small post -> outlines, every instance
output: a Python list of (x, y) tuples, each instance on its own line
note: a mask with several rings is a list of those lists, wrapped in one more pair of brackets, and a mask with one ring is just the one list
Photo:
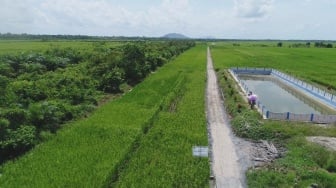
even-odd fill
[(287, 118), (286, 116), (287, 120), (289, 120), (290, 114), (290, 112), (287, 112)]
[(314, 118), (314, 114), (312, 112), (310, 119), (311, 123), (312, 122)]

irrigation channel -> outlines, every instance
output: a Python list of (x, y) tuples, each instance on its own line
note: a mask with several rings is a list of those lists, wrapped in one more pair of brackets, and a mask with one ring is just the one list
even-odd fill
[(323, 91), (302, 81), (292, 77), (273, 69), (240, 68), (234, 68), (229, 70), (245, 93), (246, 94), (251, 91), (258, 96), (257, 106), (259, 110), (265, 118), (272, 119), (313, 122), (318, 123), (332, 123), (336, 122), (336, 102), (334, 96), (326, 91)]

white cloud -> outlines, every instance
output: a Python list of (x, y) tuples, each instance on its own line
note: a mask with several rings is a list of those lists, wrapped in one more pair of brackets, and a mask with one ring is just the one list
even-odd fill
[(262, 18), (266, 16), (269, 14), (272, 8), (273, 2), (273, 0), (235, 0), (235, 7), (234, 7), (236, 15), (239, 17), (246, 18)]
[[(143, 34), (151, 35), (150, 31), (163, 36), (162, 30), (168, 30), (169, 28), (178, 29), (184, 28), (188, 23), (188, 15), (190, 15), (190, 8), (188, 0), (164, 0), (159, 4), (154, 6), (150, 4), (144, 5), (146, 9), (132, 10), (129, 7), (123, 6), (116, 1), (102, 0), (51, 0), (45, 1), (31, 0), (31, 2), (21, 7), (29, 10), (28, 6), (34, 7), (34, 11), (28, 12), (23, 12), (23, 14), (18, 14), (25, 19), (27, 15), (32, 15), (30, 21), (35, 23), (30, 26), (30, 30), (37, 31), (44, 28), (49, 28), (50, 32), (58, 33), (79, 34), (83, 34), (87, 31), (98, 33), (99, 29), (103, 35), (140, 35), (141, 32), (146, 32)], [(17, 11), (13, 11), (13, 15), (17, 15), (20, 8), (18, 6)], [(6, 0), (10, 6), (14, 6), (11, 0)], [(6, 13), (7, 17), (12, 15)], [(26, 19), (21, 21), (27, 23)], [(6, 18), (7, 21), (11, 19)]]
[(305, 37), (335, 39), (336, 24), (335, 17), (336, 0), (314, 0), (292, 1), (258, 0), (213, 0), (209, 1), (199, 0), (144, 0), (138, 1), (128, 0), (15, 0), (0, 0), (0, 32), (43, 34), (71, 34), (121, 36), (160, 36), (172, 32), (178, 32), (193, 37), (210, 36), (228, 38), (296, 38)]
[[(1, 22), (14, 23), (22, 23), (31, 22), (31, 17), (29, 12), (30, 11), (26, 9), (26, 7), (25, 3), (19, 0), (2, 0), (1, 3), (0, 9), (1, 15), (0, 20)], [(22, 14), (18, 14), (19, 11)]]

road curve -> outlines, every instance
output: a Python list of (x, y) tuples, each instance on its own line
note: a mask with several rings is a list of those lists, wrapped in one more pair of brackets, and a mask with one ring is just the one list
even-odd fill
[(239, 163), (239, 159), (235, 149), (235, 146), (232, 140), (233, 135), (228, 121), (227, 115), (224, 108), (218, 84), (216, 74), (213, 68), (213, 64), (209, 47), (208, 46), (207, 53), (207, 88), (206, 92), (207, 100), (206, 104), (207, 108), (207, 117), (210, 140), (211, 160), (211, 172), (214, 177), (215, 183), (214, 181), (215, 187), (224, 188), (233, 188), (246, 187), (244, 184), (244, 175), (241, 170)]

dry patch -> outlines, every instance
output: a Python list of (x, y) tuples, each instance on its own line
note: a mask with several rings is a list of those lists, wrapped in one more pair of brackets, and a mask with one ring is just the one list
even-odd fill
[(236, 150), (239, 157), (239, 161), (242, 168), (244, 172), (250, 168), (257, 168), (268, 164), (279, 158), (283, 157), (285, 155), (286, 151), (284, 147), (277, 145), (275, 145), (271, 142), (263, 140), (255, 142), (246, 140), (241, 138), (235, 137), (234, 140), (237, 150)]
[(316, 143), (324, 147), (325, 147), (330, 150), (336, 151), (336, 138), (334, 137), (315, 136), (311, 137), (307, 137), (307, 140), (311, 142)]

